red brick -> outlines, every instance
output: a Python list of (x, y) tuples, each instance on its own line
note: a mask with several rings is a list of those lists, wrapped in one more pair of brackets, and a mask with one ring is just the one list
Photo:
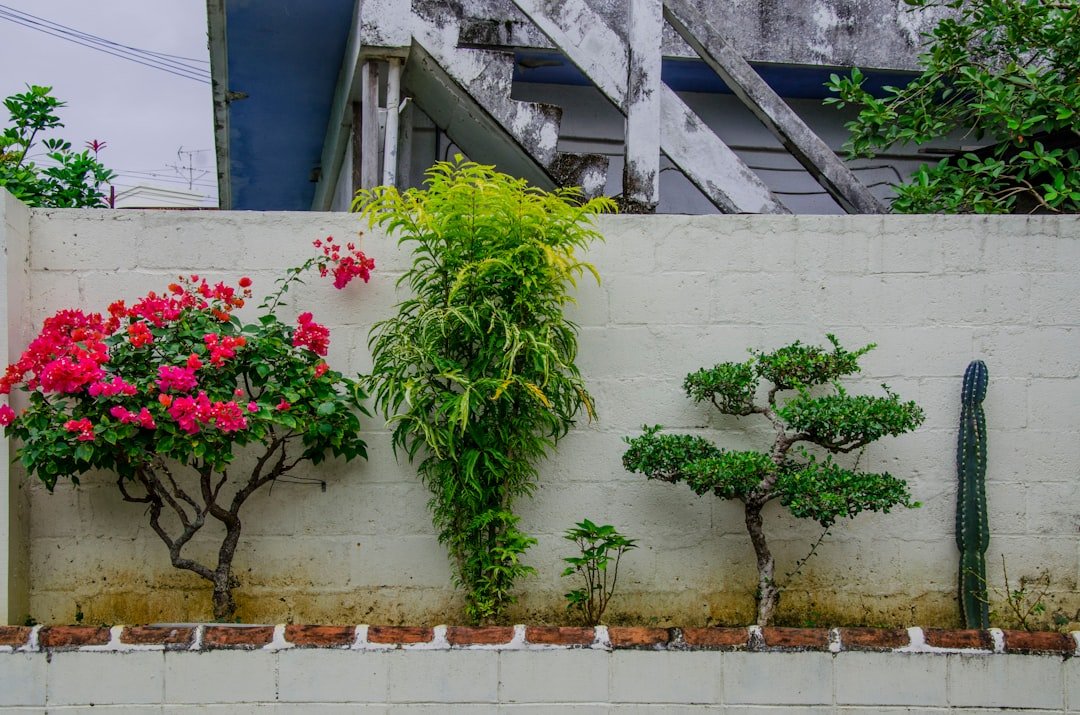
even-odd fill
[(1035, 654), (1040, 653), (1049, 653), (1070, 654), (1076, 650), (1076, 642), (1070, 635), (1054, 632), (1034, 632), (1007, 630), (1004, 633), (1005, 651), (1009, 653)]
[(447, 639), (450, 644), (459, 646), (470, 645), (492, 645), (509, 643), (513, 639), (514, 633), (514, 627), (509, 626), (468, 627), (452, 626), (447, 628)]
[(766, 648), (776, 648), (802, 650), (827, 650), (829, 646), (829, 633), (828, 629), (812, 628), (800, 628), (766, 627), (761, 630)]
[(367, 638), (368, 642), (384, 644), (409, 644), (430, 642), (434, 637), (433, 628), (404, 626), (369, 626)]
[(31, 634), (32, 628), (23, 626), (0, 626), (0, 646), (9, 646), (13, 648), (18, 648), (26, 645)]
[(119, 640), (125, 644), (140, 645), (185, 646), (192, 644), (195, 629), (191, 627), (166, 627), (136, 626), (134, 627), (124, 627)]
[(899, 628), (895, 629), (861, 628), (840, 628), (840, 642), (843, 650), (862, 651), (885, 651), (903, 648), (910, 645), (910, 638), (906, 629)]
[(204, 631), (203, 638), (203, 647), (209, 649), (220, 649), (224, 648), (239, 649), (251, 649), (260, 648), (270, 643), (273, 638), (274, 626), (207, 626)]
[(616, 648), (654, 648), (666, 645), (669, 640), (669, 634), (667, 629), (650, 627), (609, 627), (608, 631), (611, 644)]
[(926, 645), (939, 648), (992, 650), (993, 644), (989, 631), (973, 630), (924, 629)]
[(40, 629), (38, 639), (39, 645), (44, 648), (61, 648), (108, 644), (110, 640), (110, 629), (106, 627), (82, 626), (51, 626)]
[(683, 641), (689, 646), (693, 648), (716, 650), (737, 650), (747, 647), (749, 640), (749, 631), (745, 628), (728, 628), (712, 627), (710, 628), (686, 628), (682, 630)]
[(529, 643), (536, 644), (576, 646), (586, 646), (595, 643), (595, 629), (591, 627), (564, 627), (542, 626), (527, 626), (526, 631), (526, 639)]
[(287, 625), (285, 629), (285, 639), (296, 646), (305, 647), (325, 647), (329, 648), (350, 646), (355, 642), (356, 628), (352, 626), (291, 625)]

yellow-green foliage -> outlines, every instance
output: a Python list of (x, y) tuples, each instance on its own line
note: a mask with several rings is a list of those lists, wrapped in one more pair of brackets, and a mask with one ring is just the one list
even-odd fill
[(370, 342), (374, 358), (372, 385), (376, 407), (391, 420), (395, 448), (403, 448), (411, 459), (420, 458), (418, 470), (431, 491), (434, 522), (455, 563), (457, 584), (465, 589), (468, 614), (475, 622), (496, 618), (510, 602), (514, 579), (533, 571), (519, 559), (534, 540), (517, 530), (512, 507), (516, 497), (532, 492), (536, 475), (535, 465), (569, 429), (582, 411), (592, 417), (593, 404), (574, 362), (577, 351), (576, 326), (565, 319), (562, 308), (573, 300), (567, 292), (585, 272), (596, 275), (592, 266), (579, 260), (574, 252), (600, 236), (590, 222), (594, 215), (614, 208), (607, 198), (581, 202), (578, 190), (562, 189), (549, 193), (483, 165), (462, 161), (460, 156), (429, 169), (424, 190), (382, 187), (359, 193), (353, 206), (372, 224), (385, 227), (413, 252), (413, 265), (400, 279), (415, 295), (399, 304), (397, 315), (374, 326)]

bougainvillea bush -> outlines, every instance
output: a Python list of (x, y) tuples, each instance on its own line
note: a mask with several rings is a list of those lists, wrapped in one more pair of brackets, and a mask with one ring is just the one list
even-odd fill
[[(330, 455), (348, 460), (367, 455), (358, 433), (363, 394), (356, 382), (329, 368), (325, 360), (330, 332), (305, 311), (292, 326), (275, 316), (283, 296), (305, 270), (317, 265), (324, 275), (332, 270), (339, 288), (357, 275), (366, 281), (373, 263), (351, 244), (343, 249), (329, 239), (317, 243), (325, 254), (289, 271), (250, 323), (235, 314), (251, 296), (251, 279), (241, 278), (237, 286), (210, 282), (196, 275), (182, 277), (162, 294), (152, 292), (130, 306), (119, 300), (109, 306), (106, 315), (66, 309), (49, 318), (17, 363), (8, 367), (0, 383), (0, 394), (24, 390), (29, 405), (18, 414), (8, 405), (0, 406), (0, 421), (8, 435), (19, 438), (18, 456), (24, 467), (51, 491), (65, 478), (77, 485), (81, 475), (94, 469), (114, 472), (119, 493), (125, 501), (145, 504), (152, 529), (168, 547), (172, 566), (192, 572), (212, 583), (214, 618), (222, 622), (235, 619), (233, 559), (241, 532), (240, 508), (253, 493), (308, 461), (317, 464)], [(224, 531), (215, 564), (199, 562), (184, 550), (205, 525), (216, 521)]]

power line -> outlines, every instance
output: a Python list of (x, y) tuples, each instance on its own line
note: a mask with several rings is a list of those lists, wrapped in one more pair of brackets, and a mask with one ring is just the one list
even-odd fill
[(131, 47), (40, 18), (0, 4), (0, 19), (107, 54), (184, 78), (207, 84), (211, 81), (209, 73), (206, 69), (191, 66), (167, 57), (173, 57), (188, 62), (202, 62), (189, 58), (184, 58)]

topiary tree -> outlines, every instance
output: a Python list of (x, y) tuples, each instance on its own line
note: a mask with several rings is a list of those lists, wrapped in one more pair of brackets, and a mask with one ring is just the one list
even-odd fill
[(374, 326), (370, 343), (374, 359), (372, 379), (374, 404), (391, 420), (394, 446), (419, 461), (418, 472), (430, 490), (434, 523), (455, 564), (455, 583), (465, 591), (467, 615), (475, 622), (496, 619), (513, 600), (511, 590), (517, 578), (533, 572), (520, 558), (534, 540), (518, 530), (514, 500), (533, 491), (537, 463), (573, 425), (579, 412), (593, 415), (592, 402), (574, 362), (577, 351), (576, 327), (562, 315), (576, 278), (593, 267), (576, 259), (574, 252), (600, 236), (590, 224), (593, 214), (613, 208), (609, 199), (596, 199), (581, 204), (578, 190), (560, 189), (550, 194), (458, 156), (454, 163), (439, 163), (428, 171), (425, 190), (382, 187), (359, 193), (354, 206), (371, 222), (397, 232), (401, 244), (411, 247), (414, 263), (400, 279), (415, 295), (399, 304), (397, 315)]
[[(848, 394), (836, 381), (859, 371), (858, 359), (875, 346), (869, 345), (854, 352), (844, 350), (833, 335), (828, 335), (832, 350), (797, 342), (769, 353), (752, 351), (751, 360), (725, 363), (687, 375), (683, 386), (687, 395), (697, 403), (710, 402), (722, 413), (739, 417), (761, 415), (771, 424), (776, 435), (769, 451), (724, 450), (700, 436), (660, 434), (660, 426), (646, 427), (641, 437), (625, 438), (630, 447), (622, 457), (626, 470), (671, 483), (684, 482), (699, 495), (709, 493), (743, 502), (746, 527), (755, 551), (758, 571), (757, 624), (767, 626), (779, 601), (780, 590), (774, 577), (775, 563), (763, 530), (762, 509), (775, 498), (796, 517), (813, 519), (827, 528), (843, 517), (853, 517), (863, 511), (887, 511), (896, 506), (914, 507), (906, 482), (887, 473), (871, 473), (841, 466), (831, 455), (851, 452), (887, 435), (897, 435), (914, 429), (923, 421), (923, 412), (914, 402), (904, 402), (884, 385), (885, 397)], [(764, 404), (756, 401), (760, 382), (770, 383)], [(822, 459), (801, 445), (816, 445), (828, 454)], [(780, 393), (788, 395), (787, 400), (777, 401)], [(811, 389), (831, 385), (825, 392)]]
[[(329, 455), (349, 460), (367, 455), (356, 412), (364, 412), (359, 384), (324, 363), (330, 332), (304, 312), (292, 327), (275, 316), (283, 295), (313, 263), (338, 275), (366, 277), (367, 259), (355, 250), (343, 258), (333, 248), (282, 278), (278, 291), (265, 300), (256, 323), (244, 323), (235, 313), (251, 295), (249, 278), (240, 278), (239, 288), (194, 276), (182, 277), (162, 294), (152, 292), (129, 307), (121, 300), (109, 305), (108, 316), (67, 309), (46, 320), (41, 332), (0, 381), (0, 395), (17, 389), (27, 393), (29, 405), (18, 414), (8, 405), (0, 405), (0, 425), (21, 442), (16, 452), (24, 467), (51, 491), (64, 478), (78, 486), (82, 474), (92, 470), (113, 471), (121, 499), (145, 506), (151, 528), (167, 547), (173, 567), (191, 572), (211, 583), (214, 619), (224, 622), (235, 620), (233, 560), (242, 530), (241, 509), (254, 492), (289, 474), (306, 461), (317, 465)], [(206, 526), (217, 523), (222, 537), (214, 559), (200, 560), (186, 547)]]
[(849, 103), (860, 110), (856, 118), (846, 124), (851, 134), (845, 146), (850, 157), (868, 157), (897, 144), (923, 144), (958, 131), (983, 147), (944, 158), (935, 166), (922, 166), (908, 182), (897, 187), (892, 210), (904, 213), (1001, 213), (1038, 211), (1074, 213), (1080, 209), (1080, 4), (1073, 0), (904, 0), (913, 9), (940, 7), (954, 11), (935, 25), (920, 56), (921, 74), (904, 87), (886, 87), (885, 97), (876, 98), (863, 87), (865, 76), (855, 69), (849, 77), (832, 76), (827, 86), (838, 95), (824, 101), (842, 107)]

